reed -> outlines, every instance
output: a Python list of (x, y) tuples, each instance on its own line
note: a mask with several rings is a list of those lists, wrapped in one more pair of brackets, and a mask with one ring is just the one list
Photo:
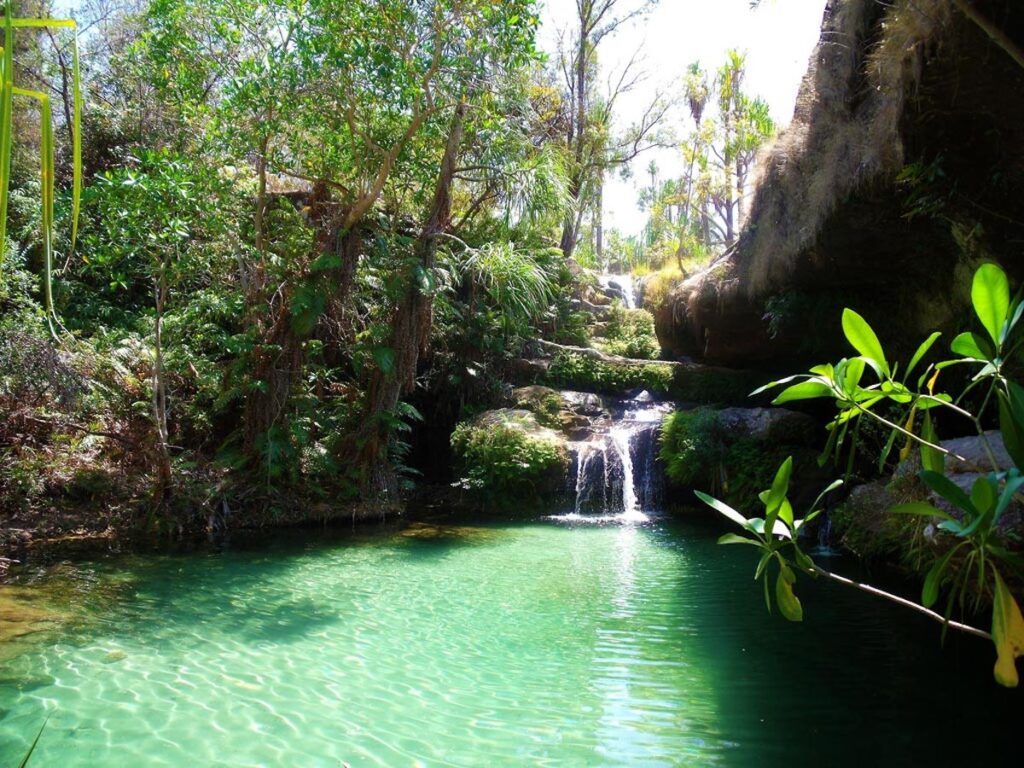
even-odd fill
[(44, 296), (47, 315), (52, 324), (56, 317), (53, 299), (53, 236), (55, 171), (52, 111), (49, 96), (43, 92), (21, 88), (14, 84), (14, 37), (16, 29), (47, 28), (69, 29), (74, 31), (72, 62), (73, 119), (72, 132), (73, 184), (72, 193), (72, 228), (70, 246), (72, 252), (76, 246), (82, 182), (81, 163), (81, 121), (82, 103), (76, 21), (69, 19), (34, 19), (13, 17), (12, 0), (5, 0), (2, 56), (0, 56), (0, 268), (3, 263), (6, 251), (7, 210), (9, 193), (13, 134), (13, 101), (15, 97), (31, 99), (38, 104), (41, 126), (40, 164), (41, 194), (41, 232), (44, 255)]

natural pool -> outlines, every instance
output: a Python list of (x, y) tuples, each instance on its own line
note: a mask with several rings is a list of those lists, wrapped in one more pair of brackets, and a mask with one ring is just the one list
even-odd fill
[(31, 766), (675, 766), (863, 766), (1018, 764), (1017, 738), (1024, 696), (991, 683), (992, 653), (980, 640), (951, 638), (940, 651), (937, 626), (862, 594), (801, 580), (807, 620), (798, 626), (766, 613), (747, 552), (716, 546), (714, 529), (657, 520), (644, 526), (531, 524), (443, 527), (414, 526), (403, 531), (328, 540), (314, 534), (269, 545), (197, 554), (109, 558), (22, 575), (13, 598), (38, 614), (42, 631), (5, 643), (0, 660), (0, 766), (16, 765), (49, 715)]

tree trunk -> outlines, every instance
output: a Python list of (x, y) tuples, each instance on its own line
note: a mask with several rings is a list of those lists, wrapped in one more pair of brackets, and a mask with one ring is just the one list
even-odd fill
[[(397, 406), (401, 397), (413, 391), (420, 357), (428, 348), (432, 322), (432, 296), (422, 291), (415, 274), (408, 274), (406, 289), (392, 316), (390, 346), (394, 354), (391, 370), (387, 371), (378, 367), (374, 372), (362, 425), (356, 442), (360, 455), (365, 491), (383, 501), (397, 494), (397, 479), (388, 459), (388, 448)], [(429, 272), (434, 267), (438, 236), (448, 228), (451, 205), (451, 189), (463, 136), (466, 105), (464, 101), (456, 107), (427, 218), (413, 247), (417, 271)]]
[[(303, 345), (312, 335), (322, 318), (314, 318), (297, 328), (292, 309), (293, 289), (284, 288), (276, 302), (262, 290), (254, 296), (252, 309), (261, 324), (265, 315), (260, 303), (270, 301), (270, 323), (251, 353), (252, 366), (245, 378), (247, 387), (243, 416), (243, 451), (249, 462), (258, 463), (264, 461), (263, 448), (272, 428), (278, 424), (287, 406), (294, 383), (302, 368), (304, 360)], [(334, 254), (340, 259), (340, 266), (307, 275), (307, 284), (319, 281), (317, 289), (326, 293), (327, 314), (333, 315), (332, 328), (340, 324), (351, 292), (362, 246), (359, 230), (343, 232), (329, 219), (313, 219), (319, 224), (313, 252), (316, 258), (325, 254)], [(335, 343), (345, 334), (331, 333), (331, 342)]]
[(152, 371), (152, 405), (156, 436), (157, 485), (154, 491), (154, 498), (157, 504), (162, 503), (170, 491), (172, 476), (170, 459), (167, 414), (167, 395), (163, 364), (162, 323), (167, 293), (167, 268), (166, 257), (163, 257), (154, 284), (155, 311), (154, 332), (154, 361)]

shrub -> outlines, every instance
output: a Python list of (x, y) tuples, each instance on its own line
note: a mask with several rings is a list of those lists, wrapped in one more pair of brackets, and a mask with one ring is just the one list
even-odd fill
[(690, 411), (675, 411), (664, 420), (660, 438), (660, 457), (665, 467), (668, 478), (674, 483), (685, 486), (715, 487), (719, 469), (727, 453), (726, 439), (715, 410), (708, 408), (698, 408)]
[(494, 424), (464, 423), (457, 425), (450, 442), (466, 474), (455, 485), (478, 492), (493, 499), (501, 494), (533, 492), (555, 488), (562, 482), (568, 469), (568, 456), (563, 446), (554, 439), (530, 434), (525, 426), (512, 421)]
[(605, 353), (638, 359), (657, 359), (660, 353), (660, 347), (655, 332), (653, 316), (647, 311), (642, 309), (626, 309), (617, 306), (611, 313), (606, 334), (606, 341), (601, 345)]
[(645, 389), (655, 393), (666, 394), (671, 390), (673, 381), (673, 370), (671, 366), (662, 364), (636, 365), (611, 363), (598, 358), (576, 353), (560, 353), (552, 361), (548, 370), (548, 378), (554, 384), (581, 390), (612, 394), (619, 394), (634, 389)]

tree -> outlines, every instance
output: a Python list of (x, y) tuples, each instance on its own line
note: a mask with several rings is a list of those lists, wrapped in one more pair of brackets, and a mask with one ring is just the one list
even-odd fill
[(565, 257), (570, 258), (579, 242), (584, 218), (589, 210), (594, 221), (596, 245), (599, 254), (602, 248), (601, 219), (604, 176), (610, 169), (625, 166), (640, 154), (658, 144), (656, 132), (667, 114), (671, 102), (657, 92), (634, 124), (621, 135), (613, 136), (612, 125), (616, 103), (624, 95), (635, 89), (644, 79), (638, 54), (634, 55), (618, 73), (610, 78), (606, 94), (597, 93), (598, 63), (598, 48), (601, 42), (626, 24), (647, 14), (658, 0), (643, 0), (631, 5), (625, 0), (577, 0), (573, 30), (560, 36), (557, 64), (562, 81), (565, 134), (565, 149), (569, 164), (569, 193), (572, 205), (563, 222), (560, 244)]

